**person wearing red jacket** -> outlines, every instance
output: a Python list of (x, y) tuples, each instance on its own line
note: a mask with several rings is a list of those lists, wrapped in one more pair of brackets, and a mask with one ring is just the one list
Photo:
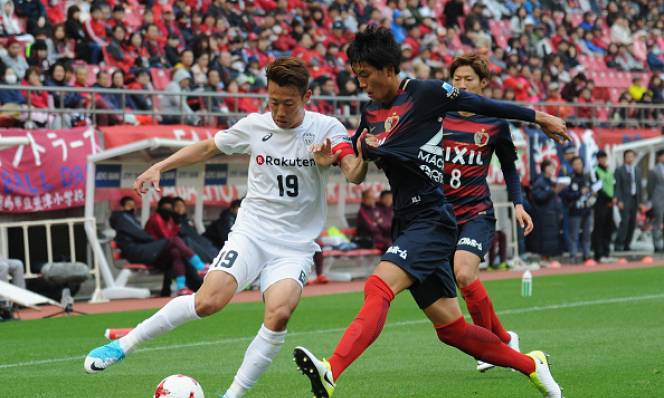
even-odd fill
[(149, 218), (145, 226), (145, 231), (155, 239), (166, 239), (176, 237), (179, 232), (179, 227), (173, 218), (173, 200), (169, 197), (163, 197), (159, 200), (156, 212)]

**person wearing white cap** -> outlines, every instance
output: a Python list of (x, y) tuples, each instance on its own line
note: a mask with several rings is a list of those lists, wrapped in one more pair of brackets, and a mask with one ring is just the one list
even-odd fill
[(176, 95), (189, 91), (191, 80), (191, 73), (184, 68), (178, 68), (174, 74), (171, 82), (166, 86), (164, 95), (162, 95), (161, 106), (165, 114), (162, 118), (162, 123), (167, 124), (179, 124), (181, 119), (180, 114), (185, 113), (184, 122), (188, 124), (197, 124), (198, 118), (187, 103), (186, 98), (182, 95)]

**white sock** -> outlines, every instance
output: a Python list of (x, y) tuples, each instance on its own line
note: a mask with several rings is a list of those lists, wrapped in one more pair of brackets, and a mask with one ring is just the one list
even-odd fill
[(139, 324), (128, 334), (119, 340), (119, 344), (125, 353), (131, 352), (137, 348), (137, 346), (148, 340), (155, 338), (189, 321), (200, 319), (195, 310), (195, 296), (193, 294), (174, 298), (152, 316)]
[(272, 331), (262, 325), (257, 335), (247, 349), (242, 363), (235, 376), (232, 384), (226, 392), (226, 398), (240, 398), (255, 384), (260, 376), (267, 370), (273, 359), (279, 352), (285, 340), (286, 330), (278, 332)]

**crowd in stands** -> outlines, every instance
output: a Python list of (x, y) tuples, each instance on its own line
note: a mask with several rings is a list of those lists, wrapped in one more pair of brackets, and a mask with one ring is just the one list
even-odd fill
[[(529, 212), (533, 217), (535, 227), (532, 234), (526, 241), (527, 249), (546, 258), (560, 256), (567, 252), (569, 262), (591, 265), (597, 262), (612, 262), (611, 248), (616, 251), (631, 251), (635, 230), (651, 231), (655, 253), (664, 251), (664, 240), (662, 226), (664, 215), (664, 150), (657, 151), (655, 165), (650, 171), (638, 166), (635, 151), (625, 151), (622, 164), (614, 169), (610, 169), (607, 154), (601, 150), (596, 153), (597, 165), (589, 174), (575, 147), (570, 145), (566, 150), (557, 175), (555, 164), (546, 159), (541, 163), (539, 176), (528, 190)], [(644, 190), (641, 183), (647, 181)]]
[[(275, 57), (290, 55), (302, 58), (311, 69), (314, 94), (354, 96), (361, 93), (346, 61), (345, 49), (355, 32), (372, 23), (389, 27), (403, 50), (402, 76), (449, 79), (446, 67), (457, 54), (479, 51), (490, 59), (494, 76), (484, 94), (495, 98), (528, 102), (551, 101), (583, 104), (612, 102), (621, 106), (608, 112), (607, 108), (558, 106), (546, 109), (566, 118), (597, 119), (627, 125), (632, 118), (644, 119), (646, 124), (657, 122), (658, 111), (633, 105), (662, 103), (664, 62), (664, 4), (659, 0), (446, 0), (329, 0), (325, 1), (291, 0), (129, 0), (83, 1), (0, 0), (1, 74), (4, 83), (18, 87), (0, 92), (4, 125), (71, 125), (85, 122), (85, 115), (49, 115), (37, 112), (28, 118), (22, 110), (28, 102), (40, 110), (58, 104), (65, 107), (127, 110), (126, 115), (105, 115), (96, 124), (203, 123), (228, 123), (233, 120), (201, 117), (198, 111), (229, 112), (253, 112), (261, 109), (262, 100), (255, 98), (182, 99), (178, 96), (140, 96), (60, 94), (28, 96), (20, 86), (58, 86), (145, 89), (164, 90), (171, 94), (186, 92), (264, 93), (266, 84), (264, 68)], [(327, 113), (347, 114), (357, 112), (353, 104), (341, 105), (322, 100), (311, 105), (312, 109)], [(167, 113), (156, 120), (150, 116), (134, 114), (130, 111), (148, 111), (157, 106)], [(187, 114), (184, 118), (175, 115), (182, 110)]]

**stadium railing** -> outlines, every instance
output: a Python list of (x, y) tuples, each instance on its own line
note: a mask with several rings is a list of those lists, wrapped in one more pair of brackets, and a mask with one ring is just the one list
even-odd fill
[(33, 221), (20, 221), (16, 222), (0, 223), (0, 253), (7, 257), (9, 252), (8, 250), (9, 238), (8, 230), (14, 228), (19, 228), (22, 233), (22, 245), (24, 253), (25, 278), (38, 278), (40, 274), (32, 272), (32, 263), (30, 255), (31, 251), (31, 241), (29, 238), (29, 229), (41, 229), (45, 230), (47, 263), (54, 263), (53, 237), (53, 227), (65, 225), (67, 228), (67, 239), (69, 243), (69, 262), (75, 262), (80, 261), (90, 266), (90, 274), (94, 276), (96, 285), (100, 284), (98, 261), (97, 257), (98, 253), (91, 251), (89, 245), (86, 251), (88, 258), (84, 259), (77, 258), (76, 241), (74, 227), (81, 224), (84, 228), (95, 228), (96, 219), (80, 217), (81, 218), (48, 219)]
[[(165, 91), (62, 87), (46, 87), (0, 85), (0, 90), (18, 90), (23, 92), (28, 104), (18, 109), (14, 107), (0, 108), (0, 115), (19, 112), (26, 116), (22, 119), (30, 120), (33, 113), (47, 113), (52, 116), (77, 114), (85, 116), (95, 125), (99, 116), (104, 115), (124, 116), (128, 114), (150, 116), (156, 121), (166, 116), (179, 118), (179, 123), (186, 124), (187, 118), (193, 116), (198, 119), (197, 125), (206, 126), (227, 125), (249, 113), (241, 109), (240, 100), (244, 99), (257, 100), (258, 112), (267, 110), (267, 96), (263, 94), (241, 93), (232, 94), (219, 92), (197, 91), (170, 93)], [(520, 104), (540, 110), (559, 110), (570, 125), (600, 127), (656, 127), (661, 126), (660, 118), (664, 115), (664, 104), (619, 104), (607, 102), (579, 103), (558, 102), (554, 103), (540, 102)], [(321, 112), (337, 118), (352, 128), (357, 124), (362, 107), (369, 99), (365, 96), (313, 96), (309, 106)], [(94, 101), (89, 101), (86, 108), (66, 108), (63, 102), (65, 98), (61, 94), (51, 108), (37, 108), (31, 105), (30, 97), (33, 93), (44, 91), (51, 93), (77, 93), (85, 97), (107, 94), (120, 95), (122, 109), (99, 109)], [(147, 96), (153, 98), (151, 110), (125, 110), (129, 95)], [(180, 98), (180, 110), (167, 111), (162, 108), (160, 98), (174, 95)], [(184, 103), (195, 99), (202, 108), (192, 113), (185, 112)], [(214, 110), (213, 103), (234, 100), (228, 110)]]

